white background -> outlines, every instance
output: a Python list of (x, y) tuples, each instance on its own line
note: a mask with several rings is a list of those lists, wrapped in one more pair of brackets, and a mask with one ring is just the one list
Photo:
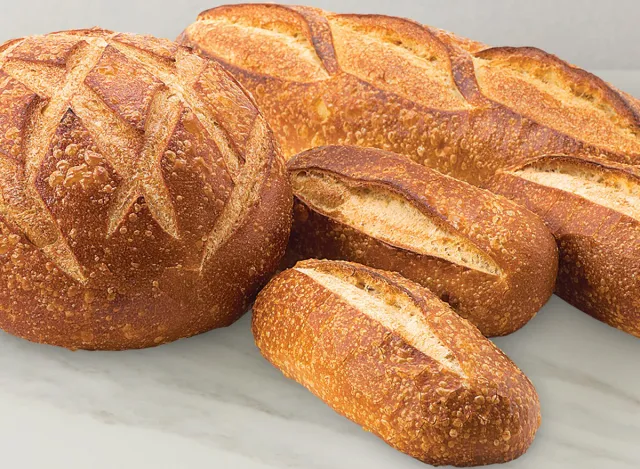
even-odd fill
[[(591, 69), (640, 69), (639, 37), (640, 1), (632, 0), (398, 0), (306, 0), (307, 4), (339, 12), (381, 13), (412, 18), (420, 22), (450, 30), (462, 35), (494, 45), (528, 45), (540, 47), (584, 68)], [(194, 20), (199, 11), (224, 3), (210, 0), (27, 0), (0, 0), (0, 40), (63, 29), (98, 26), (120, 31), (146, 33), (174, 39), (186, 25)]]

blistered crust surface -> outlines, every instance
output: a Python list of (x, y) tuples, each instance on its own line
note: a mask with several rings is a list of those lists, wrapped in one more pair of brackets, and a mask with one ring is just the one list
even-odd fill
[[(218, 7), (203, 13), (179, 38), (202, 54), (220, 60), (253, 93), (274, 129), (287, 156), (324, 144), (350, 144), (379, 148), (404, 154), (421, 163), (475, 184), (486, 182), (496, 171), (539, 155), (559, 153), (578, 155), (601, 154), (611, 160), (633, 164), (640, 158), (640, 111), (635, 100), (590, 74), (538, 49), (522, 47), (491, 47), (407, 20), (379, 15), (340, 15), (311, 8), (280, 5), (255, 4)], [(234, 23), (233, 33), (228, 32), (228, 23)]]
[[(253, 332), (260, 352), (288, 377), (298, 381), (340, 413), (382, 438), (393, 447), (425, 462), (437, 465), (474, 465), (508, 461), (522, 454), (530, 444), (539, 425), (539, 402), (533, 386), (513, 364), (472, 326), (426, 290), (396, 274), (376, 270), (353, 263), (309, 260), (276, 276), (257, 298), (253, 312)], [(393, 312), (397, 308), (406, 309), (401, 315)], [(412, 326), (419, 326), (416, 334), (411, 333)]]
[[(250, 98), (221, 67), (169, 41), (94, 29), (55, 33), (13, 41), (0, 51), (0, 226), (2, 326), (17, 335), (70, 347), (111, 348), (146, 346), (161, 343), (232, 321), (248, 301), (236, 292), (205, 293), (217, 267), (218, 250), (244, 229), (250, 216), (263, 220), (261, 199), (273, 205), (272, 222), (260, 228), (253, 225), (243, 242), (255, 241), (255, 246), (238, 265), (239, 283), (249, 297), (281, 252), (290, 202), (283, 168), (269, 130)], [(175, 286), (187, 282), (194, 290), (189, 298)]]

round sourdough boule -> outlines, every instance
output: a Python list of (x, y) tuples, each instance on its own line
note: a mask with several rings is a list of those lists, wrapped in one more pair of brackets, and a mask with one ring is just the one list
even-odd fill
[(306, 260), (278, 275), (259, 293), (253, 308), (253, 331), (256, 343), (263, 356), (288, 377), (300, 383), (338, 412), (370, 431), (398, 450), (429, 464), (465, 466), (507, 462), (520, 456), (530, 445), (540, 424), (540, 406), (538, 396), (531, 382), (510, 360), (474, 327), (428, 290), (396, 274), (349, 262)]
[(123, 349), (153, 346), (231, 324), (247, 309), (255, 294), (279, 264), (289, 233), (292, 198), (284, 164), (269, 128), (248, 94), (219, 65), (167, 40), (93, 29), (61, 32), (9, 41), (0, 47), (0, 327), (18, 337), (74, 349)]

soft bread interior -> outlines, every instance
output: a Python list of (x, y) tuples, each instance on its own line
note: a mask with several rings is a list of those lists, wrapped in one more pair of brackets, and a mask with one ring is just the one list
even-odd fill
[[(365, 18), (348, 15), (329, 17), (338, 62), (343, 70), (381, 88), (437, 109), (468, 109), (470, 105), (459, 91), (453, 79), (450, 62), (445, 49), (430, 33), (419, 26), (406, 20), (396, 19), (378, 19), (376, 26)], [(400, 24), (380, 25), (381, 21), (392, 21)], [(403, 34), (398, 31), (402, 28), (414, 32)]]
[(451, 350), (441, 342), (426, 320), (423, 311), (407, 296), (399, 292), (382, 291), (355, 275), (347, 276), (340, 276), (310, 268), (295, 267), (296, 270), (308, 276), (316, 282), (368, 317), (379, 323), (387, 329), (400, 336), (410, 345), (439, 363), (446, 368), (462, 377), (466, 376), (459, 362)]
[(541, 185), (554, 188), (577, 195), (594, 203), (611, 209), (640, 221), (640, 185), (638, 181), (620, 172), (613, 172), (602, 170), (590, 165), (561, 164), (552, 161), (544, 163), (539, 163), (511, 173), (516, 176)]
[(510, 59), (506, 57), (474, 59), (476, 77), (483, 94), (525, 116), (545, 125), (591, 144), (617, 151), (636, 153), (640, 152), (640, 134), (638, 128), (626, 116), (622, 116), (606, 98), (603, 91), (585, 79), (580, 81), (568, 76), (559, 68), (531, 58), (516, 57)]
[(393, 246), (421, 254), (440, 258), (459, 265), (493, 275), (501, 275), (501, 270), (494, 260), (468, 240), (454, 232), (441, 222), (437, 222), (417, 208), (413, 203), (382, 185), (360, 185), (326, 172), (316, 171), (300, 171), (292, 174), (292, 181), (295, 195), (312, 209), (322, 214), (374, 238)]

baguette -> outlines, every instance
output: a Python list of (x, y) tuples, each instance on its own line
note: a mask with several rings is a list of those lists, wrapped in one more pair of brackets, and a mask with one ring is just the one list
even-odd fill
[(286, 258), (291, 266), (297, 259), (316, 258), (348, 260), (399, 273), (431, 290), (477, 327), (486, 336), (504, 335), (515, 331), (532, 318), (552, 294), (557, 271), (557, 249), (553, 237), (540, 218), (507, 199), (446, 176), (390, 152), (359, 147), (329, 146), (303, 152), (289, 161), (288, 166), (294, 192), (294, 224)]
[[(493, 47), (405, 19), (376, 15), (354, 15), (336, 14), (308, 7), (252, 4), (223, 6), (206, 11), (181, 34), (180, 41), (203, 55), (217, 59), (251, 91), (273, 127), (287, 157), (316, 146), (331, 144), (353, 144), (393, 151), (439, 171), (476, 185), (485, 186), (499, 172), (526, 166), (531, 160), (547, 155), (564, 155), (631, 165), (640, 164), (640, 101), (593, 75), (539, 49), (528, 47)], [(558, 276), (558, 289), (563, 297), (615, 327), (638, 331), (640, 307), (630, 299), (630, 289), (623, 297), (603, 290), (604, 284), (634, 285), (636, 279), (628, 276), (640, 267), (635, 258), (626, 258), (613, 244), (591, 239), (591, 233), (579, 242), (558, 241), (571, 249)], [(547, 220), (547, 210), (536, 211), (552, 228), (591, 218), (593, 203), (576, 194), (575, 213), (558, 205)], [(501, 177), (501, 192), (518, 200), (527, 200), (530, 207), (545, 206), (547, 199), (535, 200), (541, 190), (525, 193), (504, 186), (511, 178)], [(636, 240), (640, 235), (637, 226), (616, 223), (610, 238)], [(584, 265), (591, 265), (590, 272), (578, 274)], [(533, 185), (514, 182), (518, 188), (529, 188)], [(612, 202), (607, 205), (614, 212), (621, 210)], [(614, 258), (625, 264), (613, 269)], [(591, 246), (598, 244), (598, 254)]]
[(245, 91), (217, 63), (204, 59), (171, 41), (92, 28), (17, 39), (0, 46), (0, 328), (22, 338), (74, 349), (122, 349), (154, 346), (233, 323), (244, 311), (277, 267), (287, 244), (292, 198), (285, 165), (267, 123)]
[(637, 168), (596, 159), (589, 159), (566, 156), (546, 156), (534, 160), (524, 165), (498, 172), (489, 185), (492, 190), (511, 198), (544, 218), (558, 241), (560, 265), (556, 293), (567, 301), (599, 320), (640, 338), (640, 205), (640, 174)]
[(492, 47), (405, 19), (378, 15), (336, 14), (309, 7), (283, 5), (249, 4), (221, 6), (201, 13), (178, 39), (201, 54), (219, 60), (252, 92), (273, 128), (287, 157), (313, 147), (328, 144), (352, 144), (384, 149), (408, 156), (418, 162), (476, 185), (487, 181), (499, 169), (523, 162), (529, 157), (548, 154), (601, 155), (616, 161), (630, 163), (640, 160), (640, 103), (594, 76), (543, 51), (529, 47)]
[(397, 274), (378, 270), (348, 262), (307, 260), (277, 275), (259, 295), (253, 309), (253, 331), (257, 345), (264, 357), (288, 377), (302, 384), (335, 410), (378, 436), (396, 449), (429, 464), (465, 466), (506, 462), (523, 454), (532, 442), (540, 422), (539, 400), (533, 385), (517, 367), (470, 323), (459, 316), (429, 291)]

